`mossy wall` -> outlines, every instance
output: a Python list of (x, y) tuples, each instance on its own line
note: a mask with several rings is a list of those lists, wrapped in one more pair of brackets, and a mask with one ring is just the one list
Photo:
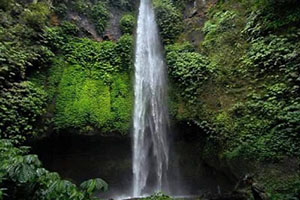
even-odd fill
[[(110, 133), (126, 134), (130, 131), (133, 96), (131, 79), (131, 75), (133, 67), (133, 36), (132, 36), (135, 25), (135, 18), (132, 12), (133, 8), (131, 3), (122, 2), (128, 6), (120, 8), (120, 4), (114, 5), (105, 1), (94, 3), (89, 1), (85, 3), (81, 1), (75, 1), (70, 3), (59, 2), (55, 3), (55, 14), (57, 18), (57, 22), (55, 26), (50, 26), (45, 29), (44, 37), (47, 39), (52, 51), (56, 52), (56, 57), (51, 60), (49, 68), (45, 70), (39, 70), (30, 74), (30, 79), (38, 86), (43, 85), (48, 95), (48, 104), (47, 113), (49, 124), (47, 125), (58, 132), (66, 129), (79, 130), (81, 134)], [(96, 28), (99, 35), (110, 30), (106, 30), (109, 19), (115, 17), (108, 11), (111, 9), (119, 9), (121, 13), (126, 13), (120, 21), (120, 27), (115, 27), (124, 30), (122, 35), (119, 39), (115, 41), (110, 38), (100, 41), (94, 41), (100, 38), (88, 38), (89, 32), (85, 34), (78, 20), (72, 21), (69, 16), (72, 12), (78, 13), (87, 18)]]
[(130, 128), (133, 96), (131, 81), (133, 39), (131, 35), (124, 35), (117, 42), (109, 41), (105, 41), (100, 43), (86, 38), (75, 38), (65, 43), (62, 49), (63, 53), (54, 59), (52, 67), (47, 71), (39, 75), (33, 75), (31, 80), (35, 80), (38, 84), (43, 84), (48, 93), (50, 108), (49, 112), (54, 113), (53, 122), (53, 128), (57, 130), (72, 128), (78, 130), (82, 133), (96, 133), (94, 132), (108, 133), (115, 132), (123, 134), (127, 134)]
[[(283, 168), (284, 162), (290, 162), (295, 158), (299, 164), (300, 143), (299, 126), (300, 122), (299, 109), (299, 42), (299, 9), (298, 2), (293, 0), (283, 1), (272, 0), (262, 1), (188, 1), (175, 1), (161, 0), (156, 2), (155, 6), (161, 34), (165, 43), (166, 57), (171, 84), (170, 95), (170, 104), (172, 117), (174, 124), (185, 123), (192, 124), (200, 129), (199, 134), (203, 134), (199, 154), (210, 162), (215, 158), (222, 163), (235, 163), (240, 161), (258, 163), (258, 170), (265, 168), (261, 163), (269, 162), (276, 163), (265, 173), (258, 173), (262, 181), (266, 184), (273, 199), (287, 199), (299, 194), (299, 190), (293, 190), (299, 182), (298, 170), (295, 166), (285, 175), (274, 169), (273, 176), (278, 177), (272, 181), (272, 185), (262, 177), (269, 177), (272, 172), (271, 168)], [(164, 34), (173, 28), (178, 26), (177, 17), (170, 12), (168, 16), (160, 10), (167, 7), (171, 6), (175, 13), (182, 12), (179, 17), (188, 28), (181, 30), (176, 36)], [(276, 188), (286, 188), (279, 193)], [(296, 180), (289, 178), (295, 176)]]
[[(231, 154), (239, 149), (240, 155), (264, 159), (276, 159), (282, 156), (294, 156), (299, 155), (299, 139), (298, 135), (299, 127), (299, 119), (298, 112), (299, 100), (298, 89), (299, 61), (298, 57), (299, 51), (299, 27), (294, 23), (300, 11), (292, 6), (296, 4), (296, 1), (279, 2), (259, 1), (251, 3), (230, 1), (220, 2), (209, 1), (204, 5), (198, 7), (195, 3), (192, 16), (181, 17), (182, 21), (194, 23), (189, 19), (195, 17), (201, 18), (204, 14), (207, 19), (203, 27), (195, 27), (197, 30), (201, 28), (204, 36), (199, 44), (193, 46), (187, 35), (191, 30), (182, 30), (174, 40), (163, 34), (166, 28), (160, 25), (163, 40), (171, 39), (172, 43), (165, 46), (168, 67), (170, 79), (174, 87), (171, 88), (172, 110), (174, 120), (191, 120), (200, 123), (206, 121), (215, 134), (210, 136), (220, 143), (224, 150)], [(158, 19), (167, 24), (173, 21), (172, 27), (176, 26), (176, 20), (160, 13), (161, 5), (168, 7), (172, 6), (177, 13), (180, 9), (175, 3), (164, 1), (156, 1), (156, 8)], [(290, 12), (284, 12), (291, 21), (282, 18), (284, 17), (273, 18), (269, 16), (279, 15), (275, 12), (280, 6), (284, 6)], [(249, 152), (241, 152), (242, 148)], [(243, 143), (239, 143), (241, 139)]]

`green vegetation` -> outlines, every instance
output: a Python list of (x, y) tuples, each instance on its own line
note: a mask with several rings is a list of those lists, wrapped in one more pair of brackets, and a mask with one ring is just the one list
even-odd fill
[(162, 193), (157, 193), (155, 194), (154, 194), (148, 197), (142, 198), (140, 199), (142, 200), (170, 200), (174, 199), (169, 196), (165, 195)]
[(99, 34), (102, 35), (104, 31), (107, 24), (107, 22), (109, 18), (109, 13), (107, 9), (105, 4), (99, 1), (95, 5), (91, 7), (91, 10), (89, 14), (92, 19), (96, 25), (96, 29)]
[[(171, 85), (170, 110), (175, 123), (190, 123), (205, 131), (199, 155), (204, 159), (219, 158), (227, 163), (243, 160), (253, 163), (277, 165), (257, 174), (258, 180), (263, 183), (272, 200), (292, 199), (299, 194), (299, 175), (293, 171), (282, 172), (280, 167), (291, 160), (299, 161), (300, 151), (300, 89), (299, 85), (300, 57), (300, 9), (297, 0), (216, 1), (210, 1), (193, 15), (186, 9), (191, 2), (183, 0), (154, 0), (154, 7), (162, 41), (165, 46), (165, 53)], [(36, 156), (28, 154), (28, 148), (22, 147), (22, 143), (29, 138), (38, 137), (53, 129), (59, 134), (66, 130), (77, 130), (82, 134), (111, 133), (128, 134), (132, 112), (133, 94), (131, 83), (133, 64), (133, 33), (136, 23), (134, 11), (135, 1), (130, 0), (68, 1), (53, 0), (51, 5), (45, 0), (29, 3), (17, 0), (0, 0), (0, 172), (0, 199), (93, 199), (94, 190), (107, 190), (107, 184), (101, 179), (90, 180), (77, 187), (69, 181), (62, 180), (56, 173), (51, 173), (44, 169)], [(115, 41), (95, 41), (90, 34), (79, 25), (80, 20), (87, 20), (100, 36), (108, 32), (107, 27), (110, 18), (115, 16), (109, 11), (113, 8), (121, 12), (120, 29), (123, 35)], [(201, 29), (203, 38), (199, 44), (191, 40), (188, 35)], [(171, 199), (161, 194), (157, 194), (145, 199)], [(201, 28), (199, 21), (208, 19)]]
[(58, 93), (56, 101), (56, 115), (54, 119), (54, 122), (58, 128), (75, 128), (84, 129), (92, 125), (102, 130), (101, 133), (117, 131), (126, 134), (129, 129), (132, 99), (129, 84), (130, 80), (127, 74), (114, 74), (110, 83), (106, 84), (102, 79), (86, 78), (87, 74), (81, 70), (79, 65), (74, 65), (66, 68), (63, 73), (62, 78), (58, 86)]
[(1, 129), (0, 132), (1, 138), (10, 138), (17, 139), (22, 141), (28, 137), (36, 135), (43, 130), (38, 130), (37, 124), (42, 120), (38, 118), (45, 112), (45, 105), (46, 95), (44, 91), (40, 88), (36, 87), (30, 82), (24, 81), (25, 82), (11, 84), (9, 88), (2, 88), (0, 94), (0, 125)]
[[(87, 38), (76, 38), (80, 31), (76, 25), (67, 21), (62, 21), (59, 26), (49, 26), (48, 22), (50, 6), (43, 2), (34, 4), (24, 4), (24, 12), (19, 11), (20, 19), (9, 18), (11, 10), (1, 13), (7, 20), (2, 21), (1, 41), (1, 72), (0, 79), (3, 84), (1, 92), (1, 136), (7, 138), (21, 137), (20, 139), (43, 133), (46, 122), (55, 129), (59, 130), (63, 128), (78, 128), (84, 133), (90, 132), (96, 128), (104, 132), (118, 132), (126, 135), (129, 129), (132, 104), (132, 93), (130, 75), (132, 65), (133, 37), (125, 33), (117, 42), (107, 41), (99, 43)], [(94, 5), (87, 4), (98, 11), (93, 13), (93, 19), (103, 18), (104, 13), (99, 7), (103, 6), (102, 1)], [(47, 111), (54, 114), (54, 118), (40, 118), (46, 112), (46, 102), (48, 102)], [(20, 4), (12, 3), (11, 9), (21, 9), (15, 7)], [(83, 8), (79, 6), (80, 2), (75, 1), (76, 5), (84, 12)], [(53, 59), (55, 53), (57, 58)], [(11, 27), (11, 23), (16, 24)], [(28, 74), (30, 77), (28, 82)], [(22, 80), (17, 82), (14, 80)]]
[[(165, 46), (169, 75), (173, 85), (171, 89), (171, 112), (174, 121), (178, 123), (188, 121), (206, 132), (201, 155), (209, 160), (212, 155), (221, 158), (229, 163), (241, 159), (250, 162), (266, 162), (279, 163), (286, 159), (295, 159), (299, 158), (300, 137), (299, 132), (300, 125), (299, 68), (300, 64), (299, 55), (299, 16), (300, 12), (296, 0), (284, 1), (256, 1), (249, 3), (249, 1), (222, 1), (208, 6), (208, 10), (204, 10), (208, 19), (202, 28), (204, 39), (194, 47), (185, 40), (193, 30), (180, 30), (169, 40), (167, 32), (174, 32), (172, 28), (168, 28), (160, 19), (164, 19), (164, 14), (157, 9), (158, 5), (172, 5), (171, 1), (156, 1), (156, 11), (158, 22), (164, 42), (170, 45)], [(296, 189), (299, 182), (299, 177), (292, 173), (285, 176), (278, 172), (272, 175), (271, 168), (269, 172), (261, 175), (258, 171), (258, 176), (265, 185), (272, 199), (288, 199), (296, 196), (300, 192)], [(173, 8), (179, 10), (184, 1), (175, 1)], [(189, 24), (189, 27), (195, 27), (195, 31), (199, 29), (198, 25)], [(197, 23), (196, 19), (188, 23)]]
[[(81, 132), (88, 132), (92, 131), (94, 127), (101, 130), (102, 133), (111, 132), (119, 132), (123, 134), (127, 133), (131, 119), (132, 95), (128, 70), (131, 69), (132, 61), (132, 37), (128, 35), (124, 35), (117, 43), (107, 41), (100, 43), (85, 39), (74, 40), (66, 44), (63, 50), (65, 57), (60, 59), (59, 64), (52, 68), (48, 76), (50, 97), (56, 96), (56, 108), (54, 120), (56, 128), (76, 128), (81, 130)], [(55, 95), (52, 93), (57, 87)]]
[[(26, 140), (45, 135), (50, 129), (59, 131), (63, 129), (78, 129), (82, 133), (109, 133), (114, 132), (125, 135), (129, 129), (132, 105), (132, 92), (130, 76), (132, 68), (133, 37), (125, 33), (117, 42), (110, 41), (98, 42), (87, 38), (87, 33), (82, 30), (75, 21), (68, 21), (70, 12), (75, 12), (92, 22), (100, 36), (104, 33), (110, 14), (108, 10), (108, 2), (102, 1), (93, 2), (79, 1), (70, 2), (52, 1), (53, 5), (48, 4), (49, 1), (41, 1), (30, 3), (14, 0), (0, 2), (0, 141), (0, 199), (65, 199), (80, 199), (84, 200), (95, 199), (94, 192), (98, 190), (107, 190), (107, 185), (101, 178), (85, 181), (78, 187), (68, 181), (61, 179), (57, 173), (48, 171), (43, 168), (36, 155), (29, 154), (29, 148), (21, 146)], [(127, 1), (122, 1), (125, 5)]]
[(126, 14), (123, 16), (122, 17), (120, 21), (120, 25), (121, 31), (123, 34), (132, 34), (136, 23), (136, 20), (134, 16), (130, 14)]
[[(295, 1), (290, 1), (283, 6), (290, 9), (287, 13), (290, 18), (290, 22), (280, 17), (277, 21), (270, 17), (276, 14), (277, 6), (282, 6), (280, 2), (273, 4), (260, 1), (251, 5), (229, 1), (230, 2), (219, 3), (209, 10), (209, 19), (203, 27), (204, 38), (199, 48), (195, 50), (190, 44), (179, 42), (166, 46), (166, 56), (169, 69), (169, 74), (175, 85), (179, 85), (180, 98), (186, 99), (188, 103), (177, 102), (178, 111), (175, 115), (179, 119), (201, 121), (206, 121), (214, 133), (208, 137), (221, 145), (223, 153), (229, 157), (240, 156), (251, 159), (274, 160), (287, 156), (299, 156), (299, 100), (299, 44), (299, 29), (293, 25), (300, 10), (294, 8)], [(178, 108), (183, 107), (191, 112), (188, 116)], [(284, 32), (278, 30), (284, 25), (286, 29)], [(266, 19), (262, 13), (266, 13), (269, 11)], [(161, 18), (161, 13), (157, 12), (158, 18)], [(183, 113), (185, 117), (179, 115)]]
[(156, 20), (160, 29), (160, 34), (164, 43), (169, 44), (175, 41), (183, 30), (183, 25), (182, 16), (179, 10), (173, 5), (172, 1), (166, 0), (155, 0), (154, 3), (155, 11), (157, 16)]
[(166, 46), (166, 56), (168, 67), (169, 73), (172, 78), (175, 82), (179, 84), (179, 85), (182, 90), (181, 95), (187, 99), (192, 103), (195, 103), (198, 88), (202, 86), (209, 77), (213, 70), (208, 68), (209, 66), (209, 62), (207, 58), (198, 53), (194, 51), (193, 47), (188, 43), (181, 44), (175, 43), (177, 44)]
[(92, 22), (95, 26), (97, 33), (101, 36), (102, 36), (104, 32), (110, 17), (110, 14), (107, 3), (106, 1), (96, 1), (95, 3), (91, 1), (77, 0), (73, 1), (67, 2), (56, 1), (54, 2), (56, 14), (62, 18), (66, 18), (68, 12), (72, 11), (78, 13), (78, 14), (83, 16)]
[[(44, 27), (47, 22), (49, 10), (46, 4), (42, 2), (33, 5), (29, 4), (26, 8), (10, 0), (6, 5), (5, 10), (0, 11), (1, 18), (0, 27), (0, 77), (0, 134), (1, 138), (13, 138), (22, 141), (27, 137), (38, 134), (40, 130), (37, 125), (41, 121), (40, 117), (44, 113), (46, 94), (39, 86), (36, 86), (29, 81), (25, 81), (27, 77), (33, 70), (44, 69), (49, 63), (54, 54), (46, 44), (46, 40), (41, 35), (44, 31)], [(12, 18), (11, 13), (15, 13), (16, 16)], [(37, 20), (37, 16), (41, 16)]]
[[(297, 114), (299, 109), (298, 80), (297, 81), (300, 60), (298, 58), (298, 51), (300, 43), (296, 43), (291, 41), (298, 41), (298, 30), (291, 26), (286, 33), (278, 33), (274, 30), (266, 35), (264, 28), (257, 27), (261, 20), (265, 20), (269, 18), (258, 19), (254, 12), (258, 12), (261, 10), (255, 10), (248, 16), (243, 16), (245, 12), (228, 8), (232, 11), (227, 11), (222, 14), (218, 11), (212, 14), (212, 19), (207, 22), (204, 27), (205, 37), (203, 44), (206, 52), (211, 59), (213, 64), (220, 73), (216, 78), (215, 83), (221, 87), (226, 87), (227, 94), (222, 97), (232, 99), (231, 104), (222, 106), (218, 116), (222, 114), (226, 117), (212, 119), (212, 122), (217, 121), (219, 131), (223, 131), (227, 145), (226, 155), (235, 156), (244, 156), (247, 158), (271, 159), (275, 160), (285, 156), (295, 156), (299, 155), (299, 115)], [(231, 50), (231, 55), (222, 56), (217, 53), (217, 47), (223, 46)], [(271, 9), (267, 3), (265, 8), (263, 7), (258, 9)], [(253, 20), (259, 20), (253, 29)], [(234, 59), (233, 55), (240, 55), (240, 57)], [(246, 23), (241, 23), (244, 18)], [(247, 7), (243, 7), (239, 9), (247, 9)], [(252, 36), (254, 29), (256, 33)], [(230, 78), (225, 79), (230, 74)], [(243, 141), (242, 144), (237, 141)], [(222, 6), (229, 6), (225, 4)]]
[(95, 199), (92, 194), (98, 190), (107, 190), (107, 183), (101, 179), (94, 179), (83, 182), (78, 189), (73, 183), (66, 180), (62, 180), (58, 174), (54, 172), (50, 172), (43, 168), (42, 167), (40, 162), (36, 155), (28, 154), (28, 147), (20, 147), (18, 148), (14, 147), (12, 141), (8, 140), (0, 140), (0, 158), (1, 162), (0, 171), (0, 199), (7, 196), (11, 199), (46, 200), (54, 199), (61, 200), (69, 199), (80, 200), (88, 200)]
[(129, 11), (133, 11), (136, 7), (136, 1), (134, 0), (107, 0), (105, 1), (109, 3), (108, 4), (117, 8), (121, 10)]

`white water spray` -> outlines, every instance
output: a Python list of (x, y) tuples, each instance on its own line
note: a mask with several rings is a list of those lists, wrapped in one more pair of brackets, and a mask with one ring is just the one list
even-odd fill
[(167, 140), (167, 132), (169, 125), (168, 111), (166, 97), (167, 90), (166, 71), (156, 22), (151, 0), (141, 0), (140, 4), (137, 28), (136, 50), (135, 61), (135, 81), (134, 90), (135, 98), (133, 124), (133, 196), (136, 197), (151, 193), (158, 191), (165, 191), (168, 189), (167, 176), (169, 157), (169, 146)]

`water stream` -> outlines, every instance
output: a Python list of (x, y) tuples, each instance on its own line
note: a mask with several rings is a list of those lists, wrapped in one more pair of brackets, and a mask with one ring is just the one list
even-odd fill
[(167, 90), (166, 71), (156, 22), (151, 0), (141, 0), (139, 10), (137, 29), (135, 65), (135, 83), (134, 87), (135, 91), (134, 113), (133, 120), (133, 195), (135, 197), (159, 191), (167, 192), (168, 188), (168, 180), (167, 175), (169, 163), (169, 147), (167, 135), (169, 125), (168, 112), (166, 97)]

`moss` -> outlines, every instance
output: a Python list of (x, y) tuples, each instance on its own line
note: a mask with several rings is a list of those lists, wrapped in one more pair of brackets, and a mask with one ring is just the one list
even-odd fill
[(53, 62), (52, 67), (47, 71), (48, 76), (45, 85), (49, 97), (50, 103), (54, 100), (56, 106), (55, 110), (54, 123), (56, 129), (74, 128), (80, 129), (82, 133), (91, 132), (97, 129), (103, 133), (118, 132), (122, 134), (128, 133), (130, 125), (133, 96), (131, 85), (131, 81), (129, 76), (132, 62), (131, 56), (132, 48), (132, 37), (128, 35), (123, 35), (117, 43), (107, 41), (99, 43), (86, 39), (76, 39), (66, 44), (64, 48), (65, 56), (57, 57)]
[(111, 108), (113, 115), (113, 129), (120, 132), (124, 134), (128, 133), (131, 123), (131, 117), (133, 105), (133, 91), (130, 78), (128, 74), (124, 73), (125, 74), (117, 74), (114, 78), (114, 80), (111, 87), (111, 95), (112, 103)]
[(80, 70), (80, 66), (70, 66), (65, 69), (60, 83), (58, 87), (58, 94), (56, 100), (56, 111), (55, 122), (58, 128), (66, 128), (70, 127), (77, 128), (83, 128), (87, 126), (93, 126), (98, 128), (105, 132), (110, 132), (115, 131), (123, 133), (127, 133), (129, 127), (131, 116), (131, 103), (132, 99), (129, 85), (130, 81), (127, 74), (119, 75), (117, 74), (113, 75), (113, 80), (111, 86), (105, 84), (102, 80), (98, 80), (87, 78), (85, 73)]

